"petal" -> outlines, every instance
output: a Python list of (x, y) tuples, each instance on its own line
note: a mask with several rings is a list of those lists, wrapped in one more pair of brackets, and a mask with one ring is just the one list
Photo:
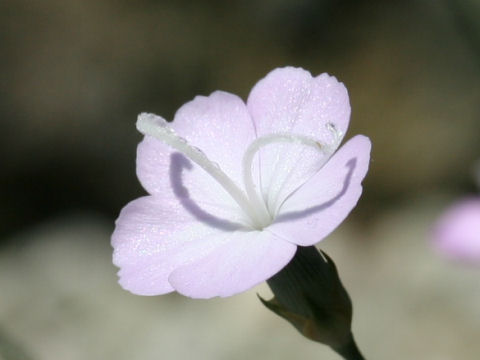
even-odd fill
[(342, 146), (339, 150), (318, 173), (288, 198), (282, 206), (279, 214), (272, 225), (268, 227), (268, 230), (280, 237), (293, 243), (304, 246), (312, 245), (323, 239), (339, 225), (356, 205), (362, 192), (362, 187), (361, 183), (367, 172), (369, 164), (371, 145), (370, 140), (362, 135), (357, 135)]
[(242, 157), (247, 147), (255, 138), (255, 132), (252, 119), (243, 100), (237, 96), (226, 92), (216, 91), (208, 97), (198, 96), (192, 101), (182, 106), (176, 113), (172, 127), (191, 144), (199, 148), (212, 160), (217, 162), (228, 176), (232, 178), (238, 184), (242, 184)]
[(434, 245), (447, 256), (461, 260), (476, 262), (480, 261), (480, 197), (472, 197), (460, 201), (451, 206), (440, 218), (435, 226), (433, 234)]
[[(207, 97), (199, 96), (179, 109), (171, 126), (175, 131), (192, 145), (201, 149), (209, 159), (218, 163), (222, 170), (240, 186), (242, 182), (241, 177), (241, 161), (245, 148), (255, 137), (252, 121), (242, 100), (234, 95), (217, 91)], [(232, 221), (242, 221), (240, 217), (244, 218), (236, 204), (227, 192), (201, 168), (156, 139), (147, 135), (137, 148), (137, 175), (144, 188), (151, 194), (159, 194), (175, 191), (175, 187), (188, 192), (189, 198), (196, 203), (202, 202), (207, 212), (228, 217)]]
[[(258, 82), (252, 90), (248, 99), (247, 106), (253, 118), (258, 137), (271, 133), (286, 132), (313, 137), (321, 143), (328, 145), (336, 141), (333, 133), (326, 124), (333, 124), (341, 139), (347, 130), (350, 116), (350, 107), (348, 93), (344, 85), (326, 73), (313, 78), (309, 72), (298, 68), (287, 67), (270, 72), (266, 77)], [(319, 170), (323, 163), (324, 154), (305, 147), (286, 144), (281, 144), (265, 148), (260, 152), (261, 170), (261, 189), (270, 209), (274, 211), (283, 200)]]
[(208, 255), (186, 266), (174, 270), (169, 278), (170, 283), (179, 293), (195, 298), (210, 298), (216, 296), (227, 297), (246, 290), (268, 279), (284, 267), (293, 257), (296, 250), (296, 246), (280, 239), (267, 231), (253, 231), (249, 232), (237, 232), (223, 245)]
[(187, 264), (207, 254), (231, 235), (238, 227), (227, 221), (212, 218), (201, 221), (194, 215), (203, 215), (187, 211), (180, 201), (168, 192), (162, 196), (147, 196), (132, 201), (123, 208), (116, 222), (116, 226), (112, 238), (112, 244), (114, 248), (113, 263), (120, 268), (119, 274), (121, 286), (134, 293), (141, 295), (158, 295), (174, 290), (168, 282), (168, 276), (176, 267)]
[(274, 70), (256, 84), (250, 94), (247, 102), (248, 110), (253, 118), (258, 136), (278, 132), (292, 132), (315, 137), (321, 140), (327, 140), (331, 137), (324, 124), (333, 123), (344, 135), (348, 127), (350, 112), (348, 93), (343, 83), (338, 82), (336, 78), (325, 73), (313, 78), (309, 72), (300, 68), (287, 67)]
[(260, 150), (257, 163), (254, 161), (253, 178), (257, 179), (262, 196), (271, 214), (276, 215), (285, 199), (317, 173), (328, 160), (331, 153), (325, 153), (317, 147), (313, 148), (300, 142), (294, 143), (287, 143), (281, 142), (271, 144)]

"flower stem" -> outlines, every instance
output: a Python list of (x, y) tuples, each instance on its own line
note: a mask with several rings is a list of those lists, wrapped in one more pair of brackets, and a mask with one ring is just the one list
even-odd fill
[(333, 351), (334, 350), (346, 360), (365, 360), (365, 359), (358, 348), (352, 334), (351, 334), (349, 338), (345, 344), (338, 348), (333, 348)]

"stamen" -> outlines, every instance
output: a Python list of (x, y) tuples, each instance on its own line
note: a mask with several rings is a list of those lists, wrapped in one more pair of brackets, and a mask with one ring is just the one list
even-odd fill
[(156, 115), (147, 113), (141, 113), (138, 117), (136, 125), (138, 130), (145, 135), (152, 136), (182, 153), (212, 176), (227, 192), (235, 201), (252, 222), (254, 227), (259, 228), (263, 228), (264, 224), (260, 219), (264, 216), (258, 218), (259, 211), (252, 206), (245, 194), (221, 169), (217, 164), (213, 162), (199, 149), (191, 145), (183, 138), (176, 134), (176, 132), (168, 126), (168, 122), (164, 119)]
[(274, 214), (269, 211), (265, 202), (261, 199), (253, 181), (252, 166), (254, 156), (262, 147), (276, 143), (294, 143), (308, 146), (323, 152), (327, 156), (324, 161), (325, 163), (337, 148), (341, 140), (342, 136), (341, 132), (337, 130), (333, 124), (330, 123), (326, 124), (327, 129), (331, 131), (334, 137), (334, 141), (330, 144), (323, 144), (311, 137), (289, 133), (279, 133), (266, 135), (256, 139), (250, 144), (245, 153), (242, 160), (243, 170), (243, 178), (247, 195), (253, 206), (261, 208), (267, 212), (271, 222), (273, 218)]
[(326, 128), (331, 132), (334, 138), (334, 140), (332, 144), (329, 146), (333, 147), (332, 154), (338, 147), (342, 139), (343, 134), (339, 129), (338, 131), (336, 127), (332, 122), (331, 124), (330, 122), (326, 124)]

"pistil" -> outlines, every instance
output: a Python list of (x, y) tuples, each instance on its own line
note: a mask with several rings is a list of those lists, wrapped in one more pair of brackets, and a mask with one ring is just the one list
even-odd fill
[(261, 198), (258, 191), (255, 189), (255, 185), (253, 180), (252, 167), (253, 159), (255, 155), (260, 149), (269, 145), (281, 143), (293, 143), (311, 147), (325, 154), (326, 156), (322, 165), (326, 162), (336, 149), (341, 141), (342, 135), (333, 124), (329, 123), (326, 126), (333, 136), (333, 140), (331, 144), (323, 144), (312, 137), (290, 133), (278, 133), (266, 135), (256, 139), (249, 146), (244, 154), (242, 161), (243, 169), (243, 178), (246, 192), (249, 199), (253, 206), (260, 208), (268, 215), (268, 220), (264, 217), (262, 220), (271, 223), (275, 215), (274, 209), (269, 209), (265, 202)]
[(275, 215), (273, 211), (269, 210), (265, 202), (260, 196), (253, 181), (252, 166), (254, 156), (260, 149), (269, 145), (279, 143), (293, 143), (312, 147), (326, 155), (325, 163), (331, 154), (335, 151), (341, 140), (341, 133), (336, 130), (332, 123), (327, 124), (327, 128), (333, 133), (334, 141), (330, 144), (323, 144), (311, 137), (289, 133), (281, 133), (271, 134), (258, 138), (251, 143), (244, 154), (242, 161), (245, 192), (229, 177), (223, 171), (218, 164), (210, 160), (202, 150), (188, 143), (186, 139), (182, 138), (170, 127), (165, 119), (156, 115), (142, 112), (138, 117), (136, 125), (138, 130), (145, 135), (152, 136), (180, 152), (203, 169), (230, 195), (247, 217), (253, 229), (260, 230), (271, 224)]
[(263, 228), (264, 224), (260, 219), (262, 218), (257, 208), (253, 207), (245, 194), (235, 183), (232, 179), (228, 177), (218, 165), (210, 160), (203, 151), (189, 144), (186, 139), (182, 138), (172, 129), (168, 126), (168, 122), (161, 117), (153, 114), (145, 113), (141, 113), (138, 117), (136, 125), (138, 130), (145, 135), (152, 136), (180, 152), (198, 165), (209, 174), (223, 187), (239, 206), (251, 222), (254, 228)]

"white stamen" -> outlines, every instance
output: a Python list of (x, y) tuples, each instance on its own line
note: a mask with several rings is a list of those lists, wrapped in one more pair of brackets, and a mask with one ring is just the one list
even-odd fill
[(261, 228), (265, 225), (260, 219), (264, 217), (263, 215), (259, 217), (259, 209), (254, 208), (247, 198), (245, 194), (220, 168), (217, 164), (213, 162), (199, 149), (191, 145), (183, 138), (176, 134), (176, 132), (168, 126), (168, 122), (164, 119), (156, 115), (147, 113), (141, 113), (138, 117), (136, 125), (138, 130), (145, 135), (154, 137), (182, 153), (198, 165), (214, 178), (230, 195), (240, 207), (252, 222), (254, 227)]
[(339, 129), (338, 131), (334, 124), (329, 122), (329, 123), (326, 124), (326, 128), (331, 132), (334, 138), (334, 140), (330, 147), (333, 148), (331, 151), (333, 153), (339, 145), (342, 139), (343, 134)]
[(270, 144), (282, 142), (299, 144), (312, 147), (326, 154), (325, 163), (336, 149), (341, 141), (342, 135), (330, 122), (326, 126), (333, 133), (334, 141), (330, 144), (323, 144), (311, 137), (287, 133), (271, 134), (255, 139), (248, 147), (243, 157), (242, 163), (243, 167), (243, 177), (246, 193), (230, 178), (226, 175), (218, 165), (210, 160), (201, 150), (189, 144), (186, 139), (179, 136), (168, 124), (166, 120), (156, 115), (142, 112), (138, 117), (136, 125), (138, 130), (145, 135), (152, 136), (182, 153), (208, 173), (212, 178), (218, 182), (240, 207), (250, 221), (253, 228), (261, 230), (271, 223), (275, 214), (269, 211), (266, 204), (260, 197), (255, 188), (252, 173), (252, 164), (254, 156), (261, 148)]

